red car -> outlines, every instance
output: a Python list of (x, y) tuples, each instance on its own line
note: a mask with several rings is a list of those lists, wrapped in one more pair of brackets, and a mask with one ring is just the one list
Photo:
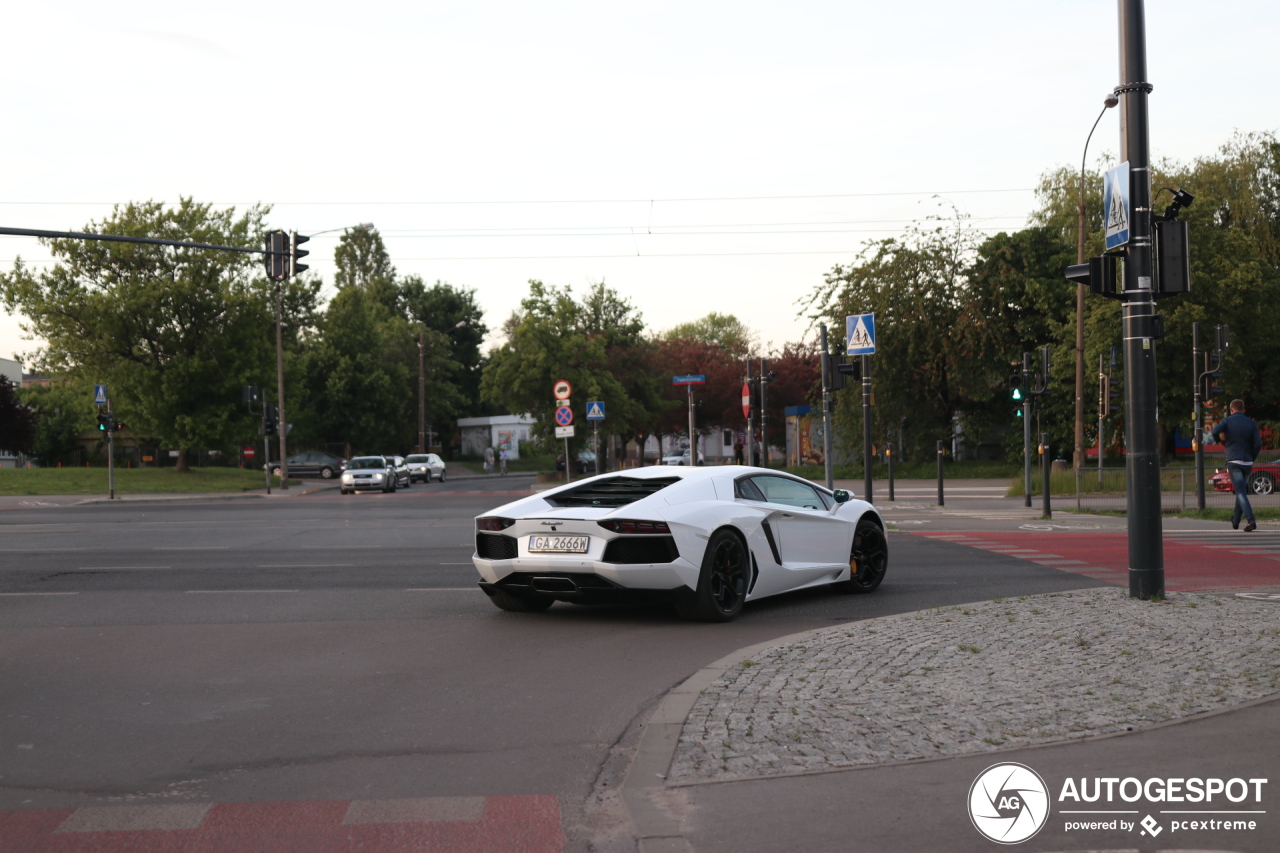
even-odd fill
[[(1275, 493), (1280, 476), (1280, 463), (1270, 462), (1266, 463), (1255, 463), (1251, 472), (1248, 476), (1248, 494), (1269, 495)], [(1234, 492), (1229, 473), (1225, 468), (1217, 468), (1211, 479), (1214, 490), (1219, 491)]]

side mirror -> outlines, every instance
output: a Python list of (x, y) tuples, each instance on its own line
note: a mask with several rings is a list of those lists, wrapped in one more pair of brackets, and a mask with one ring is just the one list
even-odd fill
[(833, 498), (837, 504), (849, 501), (852, 497), (852, 495), (848, 490), (838, 489), (833, 491)]

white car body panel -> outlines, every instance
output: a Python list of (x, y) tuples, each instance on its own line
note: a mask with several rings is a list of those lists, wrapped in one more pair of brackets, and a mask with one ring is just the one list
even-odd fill
[[(483, 581), (494, 585), (511, 573), (593, 573), (621, 587), (638, 590), (672, 590), (683, 586), (696, 588), (707, 543), (714, 532), (727, 526), (744, 536), (758, 572), (747, 601), (814, 585), (849, 579), (849, 558), (856, 522), (870, 514), (884, 530), (884, 521), (873, 506), (855, 498), (829, 509), (809, 510), (787, 505), (734, 498), (734, 481), (743, 477), (770, 474), (780, 476), (777, 471), (743, 466), (681, 467), (654, 466), (590, 477), (495, 508), (481, 516), (513, 519), (515, 524), (495, 533), (516, 539), (515, 559), (487, 559), (474, 552), (473, 561)], [(623, 535), (600, 526), (599, 521), (610, 519), (666, 522), (680, 556), (673, 561), (654, 564), (603, 562), (609, 542), (620, 537), (639, 539), (653, 534)], [(622, 506), (555, 506), (556, 495), (620, 477), (639, 479), (675, 478), (679, 481)], [(590, 536), (587, 553), (528, 553), (530, 535), (549, 533)], [(781, 561), (776, 561), (762, 522), (769, 522)]]

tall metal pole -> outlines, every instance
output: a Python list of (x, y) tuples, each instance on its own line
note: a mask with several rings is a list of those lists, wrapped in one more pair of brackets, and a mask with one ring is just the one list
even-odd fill
[(419, 352), (419, 365), (418, 388), (419, 396), (418, 419), (419, 453), (425, 453), (429, 452), (426, 442), (425, 411), (425, 325), (420, 331), (418, 346)]
[(756, 466), (754, 431), (755, 396), (752, 378), (752, 362), (749, 356), (747, 362), (746, 386), (748, 390), (748, 403), (746, 449), (747, 453), (746, 460), (748, 466)]
[(277, 355), (278, 403), (278, 424), (277, 429), (279, 446), (281, 477), (280, 490), (288, 490), (288, 477), (286, 440), (287, 420), (285, 413), (285, 404), (283, 363), (281, 285), (277, 282), (275, 294), (276, 333)]
[(1155, 348), (1155, 305), (1153, 295), (1153, 256), (1149, 161), (1148, 95), (1152, 88), (1147, 81), (1144, 1), (1140, 0), (1119, 0), (1120, 86), (1116, 89), (1121, 98), (1121, 160), (1129, 162), (1131, 212), (1130, 239), (1125, 249), (1123, 320), (1128, 490), (1127, 513), (1129, 555), (1129, 596), (1144, 599), (1165, 594), (1163, 555)]
[[(1075, 433), (1073, 467), (1079, 469), (1084, 463), (1084, 414), (1083, 395), (1084, 373), (1084, 341), (1085, 283), (1077, 282), (1076, 338), (1076, 384)], [(1118, 100), (1113, 93), (1105, 99), (1103, 108), (1091, 129), (1084, 148), (1080, 176), (1077, 233), (1077, 264), (1086, 264), (1085, 249), (1086, 215), (1085, 180), (1088, 147), (1092, 136), (1106, 110), (1117, 105)]]
[(110, 400), (108, 400), (107, 407), (108, 420), (107, 421), (108, 429), (107, 433), (108, 441), (108, 469), (109, 491), (109, 500), (114, 500), (114, 439), (115, 425), (112, 406)]
[(696, 467), (697, 461), (697, 437), (695, 419), (693, 384), (689, 384), (687, 387), (688, 394), (687, 398), (688, 402), (688, 425), (690, 457), (690, 467)]
[(1042, 513), (1044, 518), (1051, 519), (1052, 515), (1051, 506), (1051, 463), (1048, 433), (1041, 433), (1040, 452), (1042, 456), (1042, 474), (1043, 484)]
[[(1029, 393), (1025, 393), (1023, 400), (1024, 444), (1024, 506), (1028, 508), (1032, 506), (1032, 478), (1031, 445), (1031, 417), (1033, 396)], [(1030, 353), (1023, 352), (1023, 386), (1030, 392)]]
[(769, 441), (767, 432), (768, 414), (767, 390), (769, 379), (768, 360), (761, 358), (760, 363), (760, 377), (761, 423), (763, 467), (771, 467)]
[(825, 325), (820, 326), (822, 354), (821, 370), (822, 384), (823, 453), (826, 485), (828, 489), (834, 489), (833, 470), (833, 462), (831, 452), (831, 383), (827, 329)]
[(1097, 463), (1099, 492), (1102, 488), (1105, 445), (1105, 416), (1108, 408), (1110, 391), (1109, 382), (1109, 374), (1104, 373), (1104, 357), (1100, 352), (1099, 357), (1099, 403), (1098, 426), (1098, 456)]
[(1196, 496), (1198, 510), (1205, 510), (1205, 477), (1204, 458), (1202, 442), (1203, 432), (1203, 381), (1200, 370), (1201, 362), (1199, 347), (1199, 321), (1193, 323), (1193, 349), (1194, 411), (1194, 433), (1192, 441), (1195, 458)]
[(864, 470), (864, 494), (862, 499), (873, 504), (872, 448), (871, 395), (871, 358), (867, 355), (861, 355), (863, 411), (863, 448)]

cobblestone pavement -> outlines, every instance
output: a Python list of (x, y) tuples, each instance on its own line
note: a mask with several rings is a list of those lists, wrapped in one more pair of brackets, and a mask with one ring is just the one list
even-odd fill
[(772, 647), (732, 666), (701, 694), (687, 718), (669, 775), (672, 783), (748, 777), (979, 752), (1124, 731), (1224, 707), (1280, 691), (1280, 604), (1207, 594), (1173, 594), (1162, 603), (1130, 600), (1126, 590), (1109, 587), (1010, 599), (904, 614), (818, 632), (799, 642)]

